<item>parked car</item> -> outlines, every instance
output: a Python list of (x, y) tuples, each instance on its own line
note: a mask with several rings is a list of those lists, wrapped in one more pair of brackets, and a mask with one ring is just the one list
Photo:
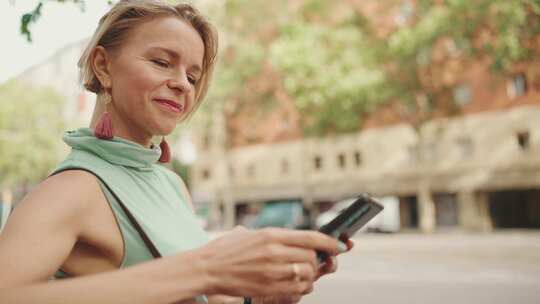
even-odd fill
[(255, 219), (254, 228), (275, 227), (280, 227), (294, 229), (310, 229), (309, 218), (304, 214), (304, 210), (302, 202), (293, 200), (294, 201), (274, 201), (266, 203), (265, 205)]

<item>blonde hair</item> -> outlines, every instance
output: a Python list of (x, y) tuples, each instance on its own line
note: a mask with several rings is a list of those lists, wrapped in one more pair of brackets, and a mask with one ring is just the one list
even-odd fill
[(86, 89), (99, 95), (103, 92), (103, 88), (96, 76), (91, 64), (92, 53), (98, 45), (108, 50), (112, 50), (120, 46), (127, 38), (131, 30), (138, 25), (155, 18), (172, 16), (180, 18), (192, 26), (198, 33), (202, 39), (204, 46), (204, 52), (201, 76), (195, 87), (195, 104), (191, 112), (195, 111), (206, 94), (210, 83), (218, 48), (217, 33), (214, 28), (199, 11), (189, 4), (179, 4), (173, 5), (155, 0), (121, 0), (107, 13), (100, 19), (99, 24), (95, 32), (79, 60), (78, 64), (80, 71), (80, 80)]

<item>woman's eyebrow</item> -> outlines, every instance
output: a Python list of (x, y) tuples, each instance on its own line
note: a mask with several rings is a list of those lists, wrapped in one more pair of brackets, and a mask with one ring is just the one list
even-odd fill
[[(163, 47), (152, 47), (148, 50), (153, 51), (160, 51), (168, 54), (171, 58), (178, 59), (180, 58), (180, 56), (176, 51)], [(191, 69), (195, 72), (200, 73), (202, 72), (202, 68), (197, 64), (195, 64), (191, 66)]]
[(178, 58), (180, 57), (178, 53), (170, 49), (162, 47), (151, 47), (150, 46), (149, 51), (160, 51), (168, 54), (169, 57)]

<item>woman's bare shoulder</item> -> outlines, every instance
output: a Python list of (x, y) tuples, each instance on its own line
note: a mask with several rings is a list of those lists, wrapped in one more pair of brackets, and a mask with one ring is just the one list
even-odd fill
[(77, 187), (82, 190), (86, 189), (93, 184), (96, 186), (99, 186), (97, 182), (96, 178), (93, 174), (88, 172), (84, 170), (73, 169), (60, 172), (53, 175), (44, 180), (41, 184), (43, 185), (47, 184), (47, 186), (53, 186), (69, 185)]
[(49, 177), (39, 184), (23, 199), (22, 204), (34, 204), (42, 206), (46, 208), (59, 208), (65, 211), (75, 212), (84, 210), (90, 207), (95, 200), (100, 194), (100, 187), (95, 176), (90, 173), (80, 170), (67, 170)]

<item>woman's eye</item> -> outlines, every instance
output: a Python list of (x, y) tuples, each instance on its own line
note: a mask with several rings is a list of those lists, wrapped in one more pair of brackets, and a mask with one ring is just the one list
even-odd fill
[(188, 81), (193, 85), (196, 85), (197, 83), (197, 79), (194, 77), (190, 77), (192, 76), (188, 77)]
[(168, 62), (164, 60), (158, 59), (154, 59), (156, 60), (152, 60), (152, 62), (161, 67), (168, 68), (170, 66), (169, 62)]

